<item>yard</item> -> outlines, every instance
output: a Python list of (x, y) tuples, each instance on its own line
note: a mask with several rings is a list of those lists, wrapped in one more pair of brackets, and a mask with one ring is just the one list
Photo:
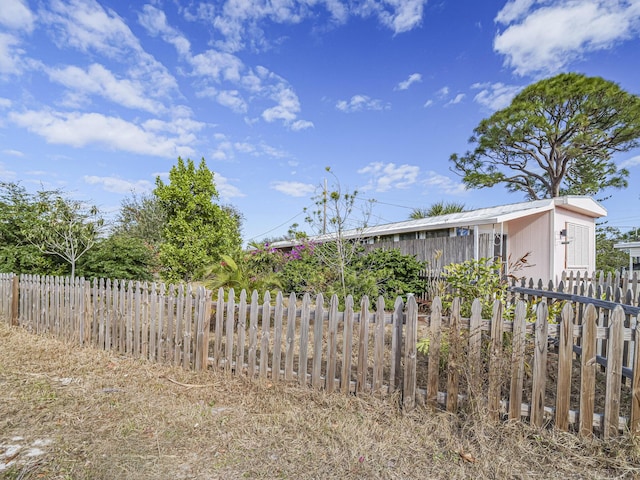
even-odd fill
[(0, 322), (0, 478), (27, 479), (290, 478), (596, 478), (629, 477), (640, 474), (640, 440), (626, 436), (606, 441), (600, 439), (584, 440), (573, 434), (536, 429), (520, 423), (494, 424), (486, 419), (455, 416), (421, 407), (409, 413), (400, 412), (394, 397), (377, 398), (367, 395), (328, 394), (294, 385), (232, 377), (222, 372), (194, 372), (87, 348), (74, 347), (47, 336), (33, 335)]

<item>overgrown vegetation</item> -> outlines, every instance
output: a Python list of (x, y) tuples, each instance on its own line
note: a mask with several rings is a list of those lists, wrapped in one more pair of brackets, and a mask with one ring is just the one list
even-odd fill
[(3, 346), (0, 367), (0, 477), (10, 479), (109, 479), (272, 478), (311, 479), (339, 477), (343, 479), (470, 478), (632, 478), (639, 473), (640, 445), (635, 437), (625, 436), (614, 440), (582, 439), (574, 434), (535, 428), (519, 422), (494, 423), (480, 415), (456, 416), (421, 406), (410, 412), (399, 410), (397, 398), (330, 394), (280, 383), (252, 381), (218, 372), (194, 372), (70, 345), (45, 336), (36, 336), (0, 321), (0, 342)]

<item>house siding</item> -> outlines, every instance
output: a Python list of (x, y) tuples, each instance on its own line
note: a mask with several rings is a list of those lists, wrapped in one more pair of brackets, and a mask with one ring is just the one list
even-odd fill
[[(593, 272), (595, 269), (595, 225), (593, 219), (585, 215), (561, 208), (557, 208), (555, 213), (553, 239), (554, 239), (554, 270), (558, 275), (558, 272), (575, 270)], [(578, 269), (567, 263), (567, 250), (576, 246), (571, 244), (577, 240), (573, 238), (560, 236), (561, 231), (567, 229), (568, 223), (588, 229), (586, 244), (580, 245), (582, 249), (586, 250), (588, 259), (587, 264)]]
[(513, 263), (528, 253), (527, 261), (530, 266), (520, 271), (509, 271), (514, 275), (541, 279), (547, 281), (552, 278), (550, 270), (551, 266), (549, 259), (551, 252), (549, 237), (551, 225), (550, 211), (525, 217), (508, 222), (507, 227), (509, 239), (508, 249), (509, 255), (509, 262)]

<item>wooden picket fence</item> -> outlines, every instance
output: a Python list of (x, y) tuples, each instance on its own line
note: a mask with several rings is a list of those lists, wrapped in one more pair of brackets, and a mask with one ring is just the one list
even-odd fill
[[(428, 315), (419, 315), (417, 302), (410, 296), (406, 303), (398, 298), (392, 311), (385, 311), (382, 297), (372, 309), (366, 296), (357, 306), (349, 296), (341, 306), (336, 295), (330, 298), (276, 294), (240, 293), (219, 291), (216, 299), (203, 288), (102, 280), (93, 282), (25, 275), (0, 274), (0, 314), (5, 320), (38, 333), (47, 333), (75, 343), (199, 370), (213, 368), (252, 378), (267, 378), (347, 394), (398, 395), (405, 410), (422, 403), (457, 412), (462, 408), (486, 412), (491, 418), (523, 420), (539, 426), (553, 424), (555, 428), (608, 438), (627, 432), (640, 432), (640, 349), (636, 348), (638, 307), (566, 293), (570, 298), (559, 299), (560, 292), (528, 288), (536, 285), (514, 286), (513, 315), (507, 319), (503, 312), (510, 306), (495, 301), (490, 319), (482, 318), (480, 299), (473, 300), (470, 318), (462, 318), (458, 298), (445, 313), (440, 298), (433, 299)], [(556, 301), (564, 301), (560, 316), (550, 319), (549, 309)], [(418, 339), (429, 338), (428, 354), (417, 353)]]

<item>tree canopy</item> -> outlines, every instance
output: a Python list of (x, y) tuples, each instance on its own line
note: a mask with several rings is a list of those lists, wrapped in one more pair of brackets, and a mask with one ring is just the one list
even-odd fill
[(193, 279), (194, 273), (205, 265), (216, 264), (220, 259), (222, 254), (234, 254), (240, 247), (240, 220), (236, 211), (216, 203), (219, 197), (214, 181), (214, 173), (208, 169), (203, 158), (196, 170), (193, 160), (178, 158), (177, 164), (172, 167), (169, 174), (169, 183), (165, 184), (158, 176), (154, 193), (167, 217), (163, 233), (164, 241), (160, 247), (160, 259), (162, 266), (162, 274), (165, 279), (172, 281), (189, 281)]
[(566, 194), (579, 194), (594, 195), (609, 187), (626, 188), (628, 171), (617, 167), (612, 158), (613, 153), (627, 151), (638, 146), (640, 135), (640, 98), (621, 89), (617, 84), (598, 77), (589, 77), (574, 73), (564, 73), (554, 77), (542, 80), (527, 87), (514, 97), (510, 105), (480, 122), (469, 142), (476, 148), (461, 156), (454, 154), (450, 157), (454, 171), (461, 175), (466, 186), (470, 188), (484, 188), (504, 183), (510, 192), (524, 192), (528, 199), (551, 198)]
[(19, 184), (8, 182), (0, 182), (0, 271), (7, 272), (21, 272), (39, 274), (62, 274), (66, 272), (66, 266), (61, 258), (44, 253), (30, 241), (30, 235), (37, 216), (37, 202), (33, 195), (27, 192), (25, 188)]

